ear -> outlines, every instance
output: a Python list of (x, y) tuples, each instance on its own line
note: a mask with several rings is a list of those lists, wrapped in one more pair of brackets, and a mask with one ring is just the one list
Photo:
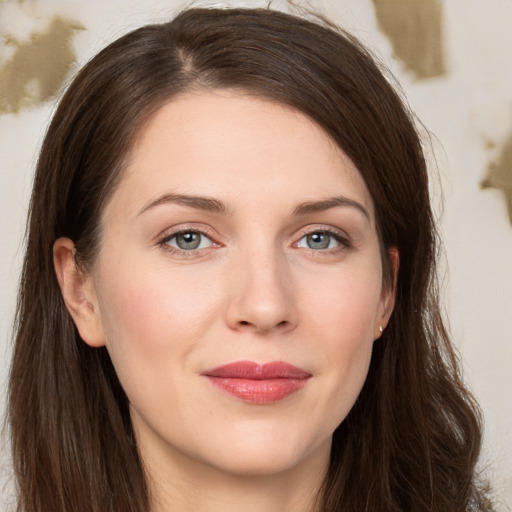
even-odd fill
[(399, 253), (397, 247), (393, 247), (388, 250), (388, 256), (391, 266), (392, 275), (391, 282), (383, 283), (379, 307), (377, 313), (374, 334), (374, 339), (379, 339), (388, 323), (394, 308), (396, 293), (396, 285), (399, 267)]
[(72, 317), (82, 339), (92, 347), (99, 347), (105, 345), (105, 337), (94, 283), (91, 275), (85, 273), (78, 267), (75, 259), (76, 249), (72, 240), (63, 237), (56, 240), (53, 247), (53, 258), (56, 275), (65, 304)]

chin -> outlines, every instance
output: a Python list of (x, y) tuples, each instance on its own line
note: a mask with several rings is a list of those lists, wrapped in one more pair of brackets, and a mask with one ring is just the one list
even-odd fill
[(302, 463), (313, 458), (318, 458), (320, 464), (327, 462), (329, 458), (332, 436), (320, 442), (313, 442), (305, 443), (301, 436), (291, 436), (289, 431), (279, 435), (274, 432), (271, 436), (257, 435), (249, 436), (238, 439), (230, 438), (229, 448), (219, 450), (215, 457), (215, 464), (219, 470), (235, 475), (253, 477), (274, 475), (291, 471), (300, 467)]

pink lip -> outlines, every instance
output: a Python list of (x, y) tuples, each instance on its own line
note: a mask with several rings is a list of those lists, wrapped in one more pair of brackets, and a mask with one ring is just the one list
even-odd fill
[(247, 402), (258, 404), (268, 404), (276, 402), (302, 389), (312, 375), (305, 371), (290, 364), (278, 361), (262, 364), (249, 361), (239, 361), (205, 371), (201, 374), (208, 377), (212, 384), (226, 392)]

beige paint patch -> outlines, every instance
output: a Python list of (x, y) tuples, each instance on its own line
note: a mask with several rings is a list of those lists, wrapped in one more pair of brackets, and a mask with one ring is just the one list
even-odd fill
[(16, 48), (10, 60), (0, 67), (0, 113), (16, 113), (25, 108), (42, 103), (55, 96), (62, 86), (75, 60), (75, 55), (72, 46), (72, 38), (76, 30), (85, 28), (77, 22), (67, 20), (55, 15), (46, 31), (32, 34), (28, 42), (22, 43), (12, 40), (7, 42)]
[(481, 181), (480, 186), (483, 189), (492, 188), (500, 190), (504, 194), (508, 212), (509, 220), (512, 226), (512, 133), (502, 146), (498, 158), (488, 165), (486, 177)]
[(373, 0), (378, 25), (385, 35), (389, 38), (396, 57), (404, 63), (405, 67), (413, 73), (416, 78), (420, 80), (444, 75), (446, 71), (443, 41), (443, 16), (442, 3), (438, 0)]

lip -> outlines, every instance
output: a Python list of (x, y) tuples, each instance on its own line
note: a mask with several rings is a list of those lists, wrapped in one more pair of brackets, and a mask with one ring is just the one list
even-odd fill
[(279, 401), (303, 388), (312, 375), (308, 372), (286, 362), (278, 361), (261, 364), (250, 361), (240, 361), (220, 366), (206, 371), (201, 374), (208, 378), (211, 383), (225, 392), (246, 402), (257, 404), (269, 404)]

